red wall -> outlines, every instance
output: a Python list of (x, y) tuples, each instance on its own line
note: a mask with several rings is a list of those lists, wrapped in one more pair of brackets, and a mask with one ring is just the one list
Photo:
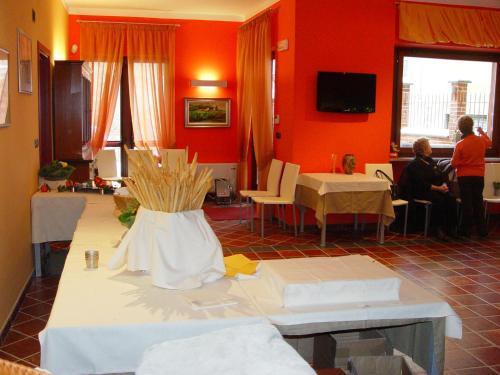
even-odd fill
[[(183, 148), (189, 145), (190, 155), (198, 151), (199, 162), (235, 162), (239, 160), (236, 141), (237, 133), (236, 72), (236, 40), (237, 30), (241, 23), (235, 22), (179, 20), (121, 17), (86, 16), (69, 15), (69, 52), (73, 43), (79, 45), (80, 33), (80, 24), (75, 21), (79, 19), (137, 22), (166, 23), (175, 23), (181, 25), (176, 32), (175, 83), (175, 114), (177, 147)], [(231, 128), (208, 128), (196, 129), (184, 127), (184, 97), (208, 97), (231, 98)], [(222, 79), (228, 81), (228, 88), (192, 88), (189, 81), (193, 79)], [(71, 59), (79, 59), (79, 50), (76, 54), (68, 53)]]
[[(293, 70), (293, 90), (280, 92), (280, 104), (278, 112), (282, 118), (288, 120), (282, 124), (283, 139), (277, 142), (284, 144), (279, 149), (278, 157), (301, 164), (301, 172), (331, 171), (331, 153), (337, 153), (337, 164), (344, 153), (354, 153), (357, 161), (357, 171), (363, 172), (365, 162), (384, 162), (388, 160), (391, 126), (392, 106), (393, 60), (395, 40), (395, 23), (396, 9), (393, 0), (316, 1), (312, 7), (309, 0), (282, 0), (281, 6), (295, 3), (295, 49), (279, 53), (279, 72)], [(373, 73), (377, 74), (376, 112), (372, 114), (351, 114), (323, 113), (316, 111), (316, 75), (319, 70)], [(285, 128), (292, 127), (293, 137), (288, 137)], [(294, 38), (289, 30), (290, 35), (279, 35), (283, 37)], [(291, 84), (281, 82), (278, 87), (286, 86)], [(290, 78), (278, 75), (278, 80)], [(294, 55), (292, 62), (290, 58), (287, 54)]]

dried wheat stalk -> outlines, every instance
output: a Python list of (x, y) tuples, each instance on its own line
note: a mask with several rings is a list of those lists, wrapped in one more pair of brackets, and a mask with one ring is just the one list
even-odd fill
[(167, 162), (159, 166), (156, 158), (149, 152), (131, 152), (125, 145), (125, 150), (134, 168), (133, 176), (123, 178), (130, 192), (145, 209), (167, 212), (177, 212), (198, 209), (202, 206), (205, 196), (212, 184), (212, 170), (204, 169), (197, 174), (197, 154), (195, 153), (192, 163), (188, 165), (186, 149), (186, 155), (183, 159), (179, 158), (175, 169), (170, 170)]

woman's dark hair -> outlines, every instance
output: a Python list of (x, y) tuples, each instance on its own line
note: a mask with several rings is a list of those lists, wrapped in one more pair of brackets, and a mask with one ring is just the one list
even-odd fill
[(473, 128), (474, 122), (472, 118), (470, 116), (464, 115), (465, 116), (461, 116), (458, 120), (458, 127), (463, 136), (467, 136), (471, 134), (473, 134)]

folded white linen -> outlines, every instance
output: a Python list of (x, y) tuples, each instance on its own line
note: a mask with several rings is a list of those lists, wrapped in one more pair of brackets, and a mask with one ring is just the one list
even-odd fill
[(267, 268), (274, 284), (283, 295), (283, 307), (291, 307), (338, 304), (347, 303), (366, 303), (384, 301), (398, 301), (401, 281), (398, 277), (388, 277), (371, 258), (357, 255), (343, 257), (329, 258), (307, 258), (288, 260), (279, 260), (266, 262), (263, 266)]
[(253, 324), (228, 328), (184, 339), (166, 341), (147, 349), (135, 375), (157, 375), (164, 374), (187, 375), (203, 374), (232, 375), (236, 374), (267, 375), (285, 374), (290, 375), (312, 375), (316, 373), (309, 365), (290, 345), (285, 342), (276, 328), (269, 324)]
[(108, 269), (118, 269), (126, 263), (129, 271), (150, 271), (153, 284), (162, 288), (175, 289), (188, 289), (200, 287), (204, 283), (212, 282), (222, 277), (225, 273), (225, 269), (221, 244), (204, 216), (203, 209), (173, 213), (153, 211), (140, 207), (133, 225), (122, 240), (118, 248), (108, 263)]

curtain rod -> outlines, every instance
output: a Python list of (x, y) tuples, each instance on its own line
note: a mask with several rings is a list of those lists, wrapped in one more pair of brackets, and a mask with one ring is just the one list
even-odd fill
[(107, 21), (87, 20), (81, 20), (79, 19), (75, 22), (80, 23), (99, 23), (120, 24), (141, 25), (166, 26), (170, 26), (179, 27), (182, 25), (178, 24), (169, 24), (155, 23), (151, 23), (141, 22), (143, 23), (137, 22), (129, 22), (111, 21)]

